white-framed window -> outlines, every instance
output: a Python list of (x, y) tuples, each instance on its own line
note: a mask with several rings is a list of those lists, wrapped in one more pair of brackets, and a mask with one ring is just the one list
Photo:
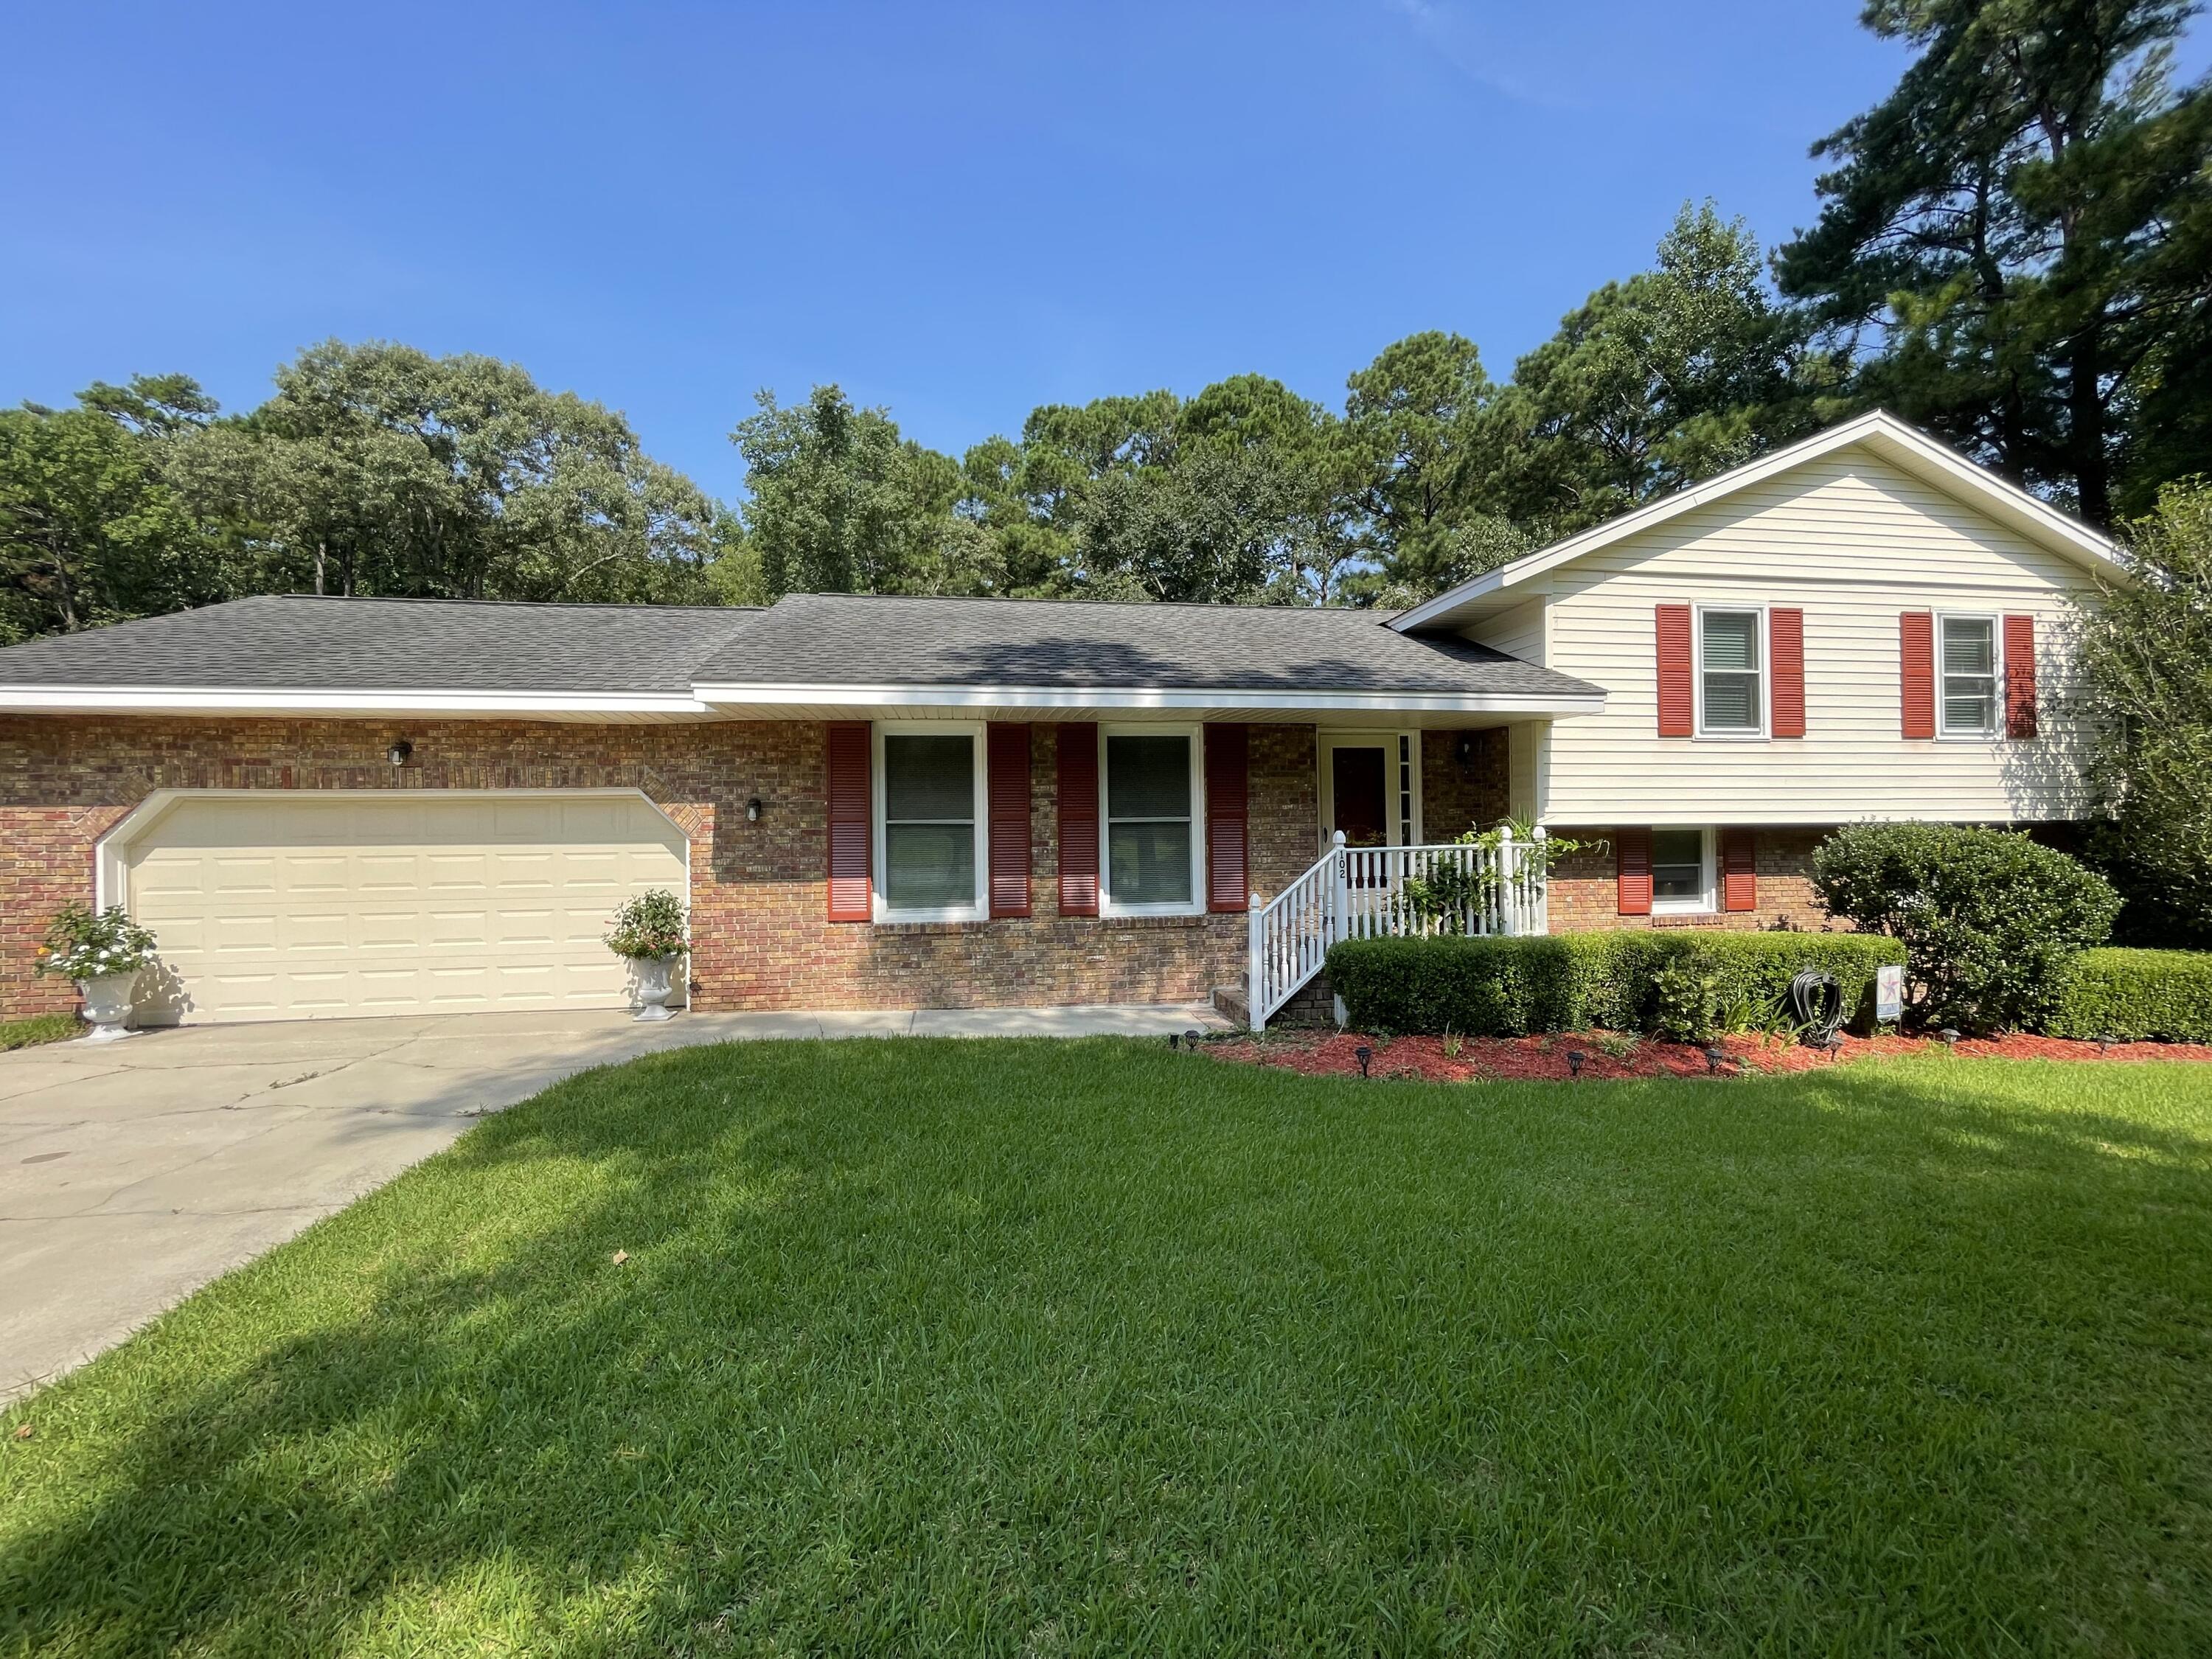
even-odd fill
[(1942, 737), (1988, 738), (1999, 734), (2002, 643), (1996, 616), (1940, 613), (1936, 619), (1938, 735)]
[(1654, 828), (1651, 831), (1652, 908), (1655, 914), (1711, 912), (1716, 909), (1715, 836), (1711, 828)]
[(1759, 608), (1700, 607), (1698, 611), (1695, 644), (1696, 666), (1697, 731), (1700, 736), (1740, 738), (1764, 737), (1766, 729), (1765, 617)]
[(1401, 732), (1396, 738), (1395, 798), (1400, 844), (1409, 846), (1418, 844), (1418, 817), (1419, 787), (1421, 763), (1420, 734), (1412, 732)]
[(1195, 725), (1102, 726), (1099, 735), (1102, 842), (1100, 866), (1102, 915), (1195, 915), (1203, 911), (1205, 892), (1201, 727)]
[(874, 739), (876, 921), (977, 921), (987, 915), (985, 726), (981, 723), (878, 722)]

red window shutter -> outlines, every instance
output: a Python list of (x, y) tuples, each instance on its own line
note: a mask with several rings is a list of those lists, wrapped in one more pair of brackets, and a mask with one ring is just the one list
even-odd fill
[(1776, 738), (1802, 738), (1806, 733), (1806, 715), (1803, 646), (1803, 611), (1796, 608), (1771, 608), (1768, 613), (1769, 642), (1771, 681), (1771, 733)]
[(1249, 768), (1249, 726), (1243, 724), (1209, 723), (1204, 728), (1208, 884), (1207, 906), (1212, 912), (1243, 912), (1249, 907), (1248, 835)]
[(1905, 612), (1900, 615), (1902, 734), (1905, 738), (1932, 738), (1936, 736), (1933, 615), (1929, 612)]
[(837, 722), (827, 726), (828, 917), (830, 921), (868, 921), (872, 915), (871, 868), (872, 836), (871, 806), (872, 727), (867, 722)]
[(1091, 723), (1061, 723), (1057, 731), (1057, 810), (1059, 908), (1062, 915), (1096, 916), (1099, 909), (1099, 799), (1097, 725)]
[(1027, 724), (993, 723), (987, 727), (989, 915), (994, 917), (1028, 917), (1031, 913), (1030, 879), (1032, 848), (1030, 805), (1030, 732)]
[(1650, 915), (1652, 908), (1651, 834), (1648, 827), (1616, 830), (1614, 836), (1617, 863), (1618, 914), (1627, 915)]
[(1730, 912), (1747, 912), (1757, 909), (1757, 883), (1753, 832), (1749, 828), (1724, 828), (1719, 832), (1723, 910)]
[(2006, 615), (2003, 619), (2006, 730), (2008, 738), (2033, 738), (2038, 736), (2034, 617), (2023, 615)]
[(1688, 737), (1693, 734), (1692, 608), (1686, 605), (1661, 605), (1656, 607), (1658, 729), (1660, 737)]

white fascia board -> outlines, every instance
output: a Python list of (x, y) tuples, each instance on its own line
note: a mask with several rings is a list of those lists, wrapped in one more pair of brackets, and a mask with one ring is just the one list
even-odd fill
[(684, 715), (705, 716), (714, 711), (692, 696), (444, 690), (363, 690), (58, 686), (0, 686), (0, 709), (21, 712), (210, 713), (279, 715), (312, 714), (337, 716), (384, 714)]
[(785, 706), (842, 707), (1163, 710), (1249, 708), (1257, 711), (1289, 709), (1380, 713), (1403, 712), (1569, 715), (1602, 712), (1604, 695), (1531, 696), (1496, 694), (1446, 694), (1402, 692), (1292, 691), (1229, 689), (1171, 690), (1164, 689), (785, 684), (701, 684), (694, 688), (701, 700), (722, 710)]
[(1450, 622), (1462, 608), (1520, 586), (1583, 555), (1647, 530), (1838, 449), (1863, 441), (1911, 471), (1941, 483), (2109, 580), (2130, 580), (2128, 569), (2112, 543), (2068, 515), (1885, 412), (1877, 410), (1835, 427), (1499, 568), (1395, 617), (1386, 624), (1399, 632)]

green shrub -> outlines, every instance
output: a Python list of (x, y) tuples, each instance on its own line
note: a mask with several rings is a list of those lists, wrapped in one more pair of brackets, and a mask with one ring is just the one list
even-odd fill
[(1656, 1024), (1656, 979), (1663, 969), (1686, 963), (1699, 981), (1710, 977), (1714, 1022), (1738, 1029), (1769, 1024), (1784, 1006), (1789, 982), (1803, 968), (1833, 973), (1844, 988), (1846, 1019), (1861, 1030), (1872, 1024), (1875, 968), (1905, 961), (1903, 946), (1888, 938), (1844, 933), (1693, 933), (1638, 930), (1530, 937), (1412, 938), (1346, 941), (1331, 948), (1327, 963), (1330, 981), (1354, 1026), (1365, 1030), (1495, 1036), (1592, 1029), (1643, 1031)]
[(1911, 822), (1850, 826), (1827, 837), (1814, 852), (1814, 879), (1828, 909), (1866, 931), (1887, 933), (1904, 943), (1917, 1016), (1925, 1024), (1977, 1031), (2039, 1025), (2054, 1007), (2063, 969), (2075, 954), (2106, 939), (2120, 902), (2112, 885), (2075, 860), (2014, 832)]
[(2212, 1042), (2212, 952), (2142, 949), (2102, 948), (2081, 951), (2063, 969), (2056, 1006), (2045, 1028), (2050, 1035), (2078, 1039)]
[(653, 888), (628, 900), (616, 911), (613, 927), (605, 941), (616, 954), (628, 958), (663, 959), (684, 954), (688, 948), (688, 921), (684, 905), (671, 890)]
[(1681, 954), (1661, 964), (1653, 975), (1650, 1024), (1654, 1034), (1672, 1042), (1702, 1044), (1710, 1042), (1721, 1018), (1719, 978), (1707, 953)]

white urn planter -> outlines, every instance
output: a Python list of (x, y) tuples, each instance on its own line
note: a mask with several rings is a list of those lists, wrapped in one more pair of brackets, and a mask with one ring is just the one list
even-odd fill
[(672, 993), (672, 972), (683, 957), (674, 956), (657, 957), (635, 957), (629, 958), (635, 978), (635, 1010), (632, 1018), (638, 1022), (665, 1021), (672, 1018), (672, 1011), (665, 1005)]
[(82, 1016), (93, 1029), (83, 1041), (94, 1042), (112, 1042), (134, 1035), (125, 1028), (132, 1008), (132, 995), (138, 970), (106, 975), (76, 981), (83, 1002)]

